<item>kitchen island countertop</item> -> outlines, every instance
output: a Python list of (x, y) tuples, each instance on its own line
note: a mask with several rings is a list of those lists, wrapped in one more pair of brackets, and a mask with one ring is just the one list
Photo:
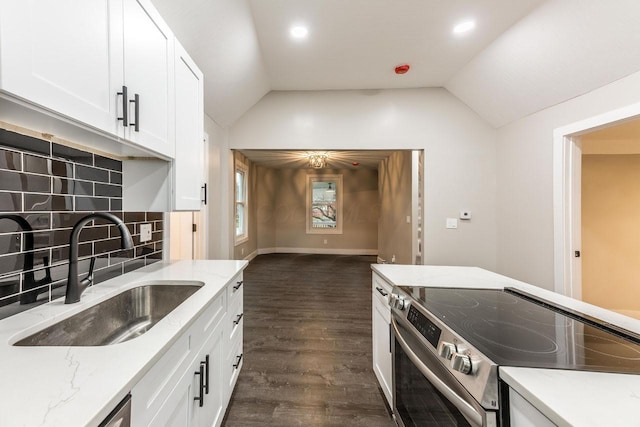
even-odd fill
[[(97, 426), (181, 334), (238, 273), (246, 267), (247, 261), (181, 261), (177, 262), (158, 262), (88, 288), (78, 304), (65, 305), (62, 298), (0, 321), (0, 420), (0, 426)], [(155, 280), (186, 280), (203, 282), (204, 286), (143, 335), (120, 344), (91, 347), (19, 347), (11, 345), (18, 340), (130, 288)]]
[[(640, 405), (640, 372), (636, 375), (563, 370), (557, 369), (542, 369), (515, 367), (499, 367), (500, 378), (532, 404), (555, 424), (563, 426), (608, 426), (613, 425), (640, 426), (640, 419), (637, 414), (637, 409)], [(476, 267), (432, 266), (423, 266), (388, 264), (374, 264), (372, 270), (393, 285), (410, 286), (502, 289), (506, 287), (513, 287), (561, 306), (575, 310), (636, 333), (640, 335), (640, 320), (635, 319), (522, 282)]]

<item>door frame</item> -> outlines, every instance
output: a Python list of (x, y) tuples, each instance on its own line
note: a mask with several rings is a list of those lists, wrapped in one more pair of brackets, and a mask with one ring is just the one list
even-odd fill
[(582, 298), (581, 258), (575, 256), (575, 251), (580, 251), (581, 239), (581, 168), (582, 160), (580, 144), (576, 137), (583, 134), (639, 118), (640, 114), (640, 102), (560, 127), (555, 129), (553, 135), (553, 186), (554, 228), (554, 290), (558, 293), (577, 299)]

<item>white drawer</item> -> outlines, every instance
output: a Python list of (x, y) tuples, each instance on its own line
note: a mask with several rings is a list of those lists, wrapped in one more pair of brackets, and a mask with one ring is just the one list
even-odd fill
[(235, 303), (235, 299), (240, 297), (243, 293), (244, 287), (243, 275), (244, 274), (240, 273), (227, 285), (227, 289), (228, 301), (231, 306)]

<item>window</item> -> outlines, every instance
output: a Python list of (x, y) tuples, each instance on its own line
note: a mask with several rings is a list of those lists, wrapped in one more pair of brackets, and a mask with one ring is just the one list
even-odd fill
[(308, 175), (307, 180), (307, 234), (342, 234), (342, 203), (343, 199), (342, 182), (342, 175)]
[(237, 244), (248, 240), (248, 226), (247, 188), (248, 170), (246, 165), (236, 161), (235, 176), (235, 243)]

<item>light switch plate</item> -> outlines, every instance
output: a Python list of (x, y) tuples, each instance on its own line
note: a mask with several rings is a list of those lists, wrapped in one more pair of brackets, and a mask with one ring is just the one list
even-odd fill
[(146, 242), (152, 240), (151, 224), (145, 223), (147, 224), (140, 224), (140, 242)]
[(446, 221), (446, 228), (449, 229), (456, 229), (458, 226), (458, 220), (455, 218), (447, 218)]

